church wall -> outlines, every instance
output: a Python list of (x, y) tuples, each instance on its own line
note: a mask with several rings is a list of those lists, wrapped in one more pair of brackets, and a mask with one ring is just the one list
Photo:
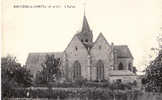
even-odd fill
[(135, 76), (130, 76), (124, 75), (126, 76), (110, 76), (110, 78), (109, 78), (111, 83), (119, 79), (121, 79), (122, 83), (127, 83), (129, 82), (134, 83), (132, 82), (137, 81), (137, 76), (133, 75)]
[(78, 34), (77, 35), (79, 39), (83, 42), (87, 42), (88, 39), (88, 42), (92, 42), (93, 36), (92, 32), (91, 31), (89, 32), (82, 32)]
[[(39, 72), (43, 70), (42, 64), (45, 64), (46, 59), (46, 55), (52, 56), (50, 55), (55, 55), (55, 58), (60, 58), (61, 62), (62, 60), (63, 53), (61, 52), (54, 52), (50, 53), (46, 52), (48, 53), (30, 53), (28, 56), (26, 63), (27, 67), (30, 71), (33, 76), (33, 80), (34, 79), (36, 78), (36, 74)], [(62, 63), (60, 66), (62, 67)]]
[(116, 70), (118, 70), (118, 67), (120, 63), (122, 63), (124, 68), (123, 70), (128, 70), (129, 63), (132, 63), (133, 65), (133, 61), (132, 58), (117, 58), (117, 66)]
[[(127, 55), (128, 52), (129, 54), (129, 48), (126, 46), (117, 46), (109, 45), (107, 41), (101, 33), (100, 34), (97, 39), (96, 42), (93, 43), (93, 35), (91, 30), (89, 27), (86, 17), (84, 15), (82, 30), (74, 36), (69, 44), (63, 53), (62, 52), (58, 53), (51, 53), (54, 54), (56, 58), (61, 58), (62, 64), (60, 65), (61, 73), (62, 71), (62, 76), (66, 78), (68, 80), (73, 80), (74, 69), (73, 66), (75, 61), (78, 61), (77, 64), (79, 63), (79, 67), (81, 64), (81, 75), (83, 79), (91, 80), (96, 80), (97, 76), (96, 64), (100, 61), (101, 62), (97, 65), (99, 66), (103, 66), (104, 64), (104, 79), (108, 80), (110, 78), (109, 76), (110, 70), (118, 70), (119, 63), (122, 62), (124, 69), (122, 70), (128, 70), (129, 63), (131, 63), (133, 66), (133, 58), (130, 57), (131, 53), (128, 57)], [(32, 54), (29, 54), (29, 56), (26, 63), (29, 68), (33, 74), (36, 74), (36, 72), (42, 70), (41, 68), (41, 64), (44, 63), (44, 59), (46, 54), (50, 54), (48, 53), (36, 53)], [(98, 76), (100, 76), (101, 76), (100, 73), (103, 73), (103, 67), (100, 68), (102, 68), (102, 72), (98, 67)], [(119, 56), (120, 52), (121, 51), (124, 51), (124, 54), (121, 52), (124, 56)], [(117, 58), (119, 57), (126, 57), (128, 58)], [(97, 80), (103, 79), (103, 75), (102, 75), (102, 79), (101, 78)], [(116, 46), (119, 49), (115, 49)], [(87, 48), (89, 49), (87, 51), (86, 47)], [(116, 78), (118, 77), (114, 77), (112, 78)], [(79, 69), (80, 71), (80, 66)]]
[(81, 44), (80, 40), (76, 37), (74, 37), (68, 46), (66, 50), (65, 49), (66, 57), (67, 61), (66, 61), (68, 65), (67, 73), (69, 80), (73, 80), (73, 65), (75, 61), (79, 61), (79, 62), (81, 66), (81, 74), (82, 78), (87, 79), (89, 79), (89, 75), (88, 64), (88, 53), (85, 47), (83, 47), (85, 46)]
[(129, 63), (131, 63), (131, 70), (133, 73), (133, 58), (128, 58), (127, 60), (127, 64), (129, 68)]
[(41, 71), (42, 71), (43, 68), (42, 68), (41, 64), (37, 63), (39, 64), (31, 64), (26, 67), (31, 71), (29, 72), (33, 75), (33, 79), (34, 79), (36, 78), (36, 74)]
[(110, 56), (110, 52), (112, 52), (111, 46), (108, 45), (105, 40), (104, 37), (100, 36), (98, 40), (95, 42), (94, 46), (91, 50), (90, 55), (91, 53), (91, 58), (92, 62), (91, 60), (92, 68), (92, 80), (96, 80), (96, 65), (99, 60), (101, 60), (104, 64), (104, 77), (107, 81), (109, 77), (109, 70), (111, 70), (113, 65), (113, 59), (111, 55)]

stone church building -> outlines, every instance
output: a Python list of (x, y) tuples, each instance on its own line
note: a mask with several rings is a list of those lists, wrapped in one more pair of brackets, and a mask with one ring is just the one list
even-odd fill
[(43, 53), (29, 53), (26, 63), (27, 66), (35, 77), (35, 76), (37, 72), (42, 70), (41, 64), (45, 63), (46, 57), (44, 57), (48, 54), (49, 55), (55, 55), (56, 58), (60, 58), (61, 60), (61, 64), (60, 68), (62, 73), (62, 77), (63, 77), (67, 80), (75, 81), (76, 80), (80, 79), (84, 79), (92, 81), (97, 81), (108, 80), (112, 81), (120, 79), (121, 81), (125, 82), (132, 81), (136, 80), (136, 76), (133, 72), (133, 57), (127, 45), (114, 45), (112, 42), (110, 45), (102, 33), (100, 33), (95, 41), (93, 41), (93, 35), (92, 31), (89, 26), (86, 16), (84, 15), (81, 31), (74, 35), (72, 39), (68, 45), (63, 52)]

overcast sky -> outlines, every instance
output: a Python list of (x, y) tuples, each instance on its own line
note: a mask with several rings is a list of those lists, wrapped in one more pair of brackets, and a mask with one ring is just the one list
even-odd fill
[[(160, 5), (162, 4), (160, 0), (3, 0), (3, 20), (2, 47), (2, 56), (5, 56), (9, 54), (17, 57), (18, 61), (25, 65), (26, 58), (29, 52), (59, 52), (63, 51), (71, 40), (74, 35), (77, 31), (81, 30), (82, 23), (84, 11), (84, 6), (86, 1), (86, 5), (85, 9), (87, 18), (91, 29), (92, 29), (94, 37), (94, 41), (101, 31), (105, 37), (110, 45), (112, 41), (116, 45), (128, 45), (134, 57), (134, 65), (140, 70), (144, 69), (144, 65), (148, 62), (148, 57), (150, 53), (150, 47), (157, 47), (156, 37), (160, 31), (160, 22), (162, 22), (160, 19)], [(13, 8), (13, 5), (17, 4), (22, 5), (22, 4), (29, 5), (42, 5), (40, 4), (49, 5), (60, 5), (62, 8)], [(75, 8), (63, 8), (66, 4), (75, 6)]]

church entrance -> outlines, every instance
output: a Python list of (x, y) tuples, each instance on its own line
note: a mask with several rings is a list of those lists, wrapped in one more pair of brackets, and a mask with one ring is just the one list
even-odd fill
[(79, 80), (81, 77), (81, 66), (79, 62), (80, 61), (75, 61), (73, 65), (73, 79), (75, 80)]
[(97, 77), (97, 81), (101, 81), (104, 80), (104, 65), (102, 61), (100, 59), (97, 63), (96, 67)]

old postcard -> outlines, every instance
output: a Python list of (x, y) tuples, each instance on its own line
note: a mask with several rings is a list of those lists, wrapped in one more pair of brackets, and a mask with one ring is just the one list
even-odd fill
[(2, 39), (1, 74), (2, 78), (1, 85), (1, 99), (6, 100), (162, 100), (162, 12), (162, 0), (2, 0), (2, 9), (1, 11), (2, 19), (1, 23), (2, 27)]

